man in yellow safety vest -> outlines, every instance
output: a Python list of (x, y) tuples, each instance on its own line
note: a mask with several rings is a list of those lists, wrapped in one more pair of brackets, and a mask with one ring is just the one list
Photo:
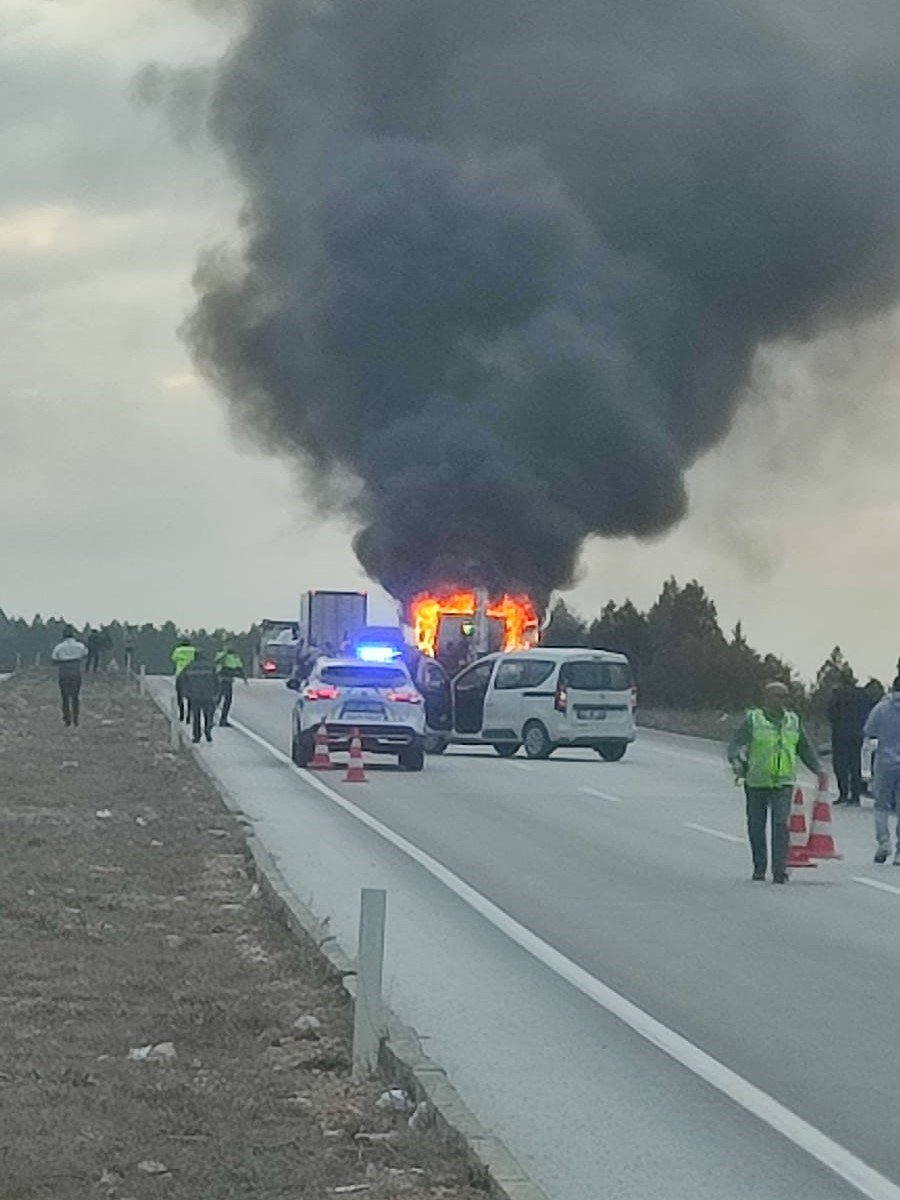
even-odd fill
[(179, 720), (191, 723), (190, 704), (184, 692), (182, 674), (186, 667), (195, 660), (197, 649), (188, 637), (181, 637), (172, 651), (171, 656), (175, 677), (175, 684), (179, 715)]
[(765, 881), (767, 865), (766, 827), (768, 814), (771, 813), (771, 859), (774, 884), (787, 883), (788, 823), (798, 760), (817, 775), (819, 788), (824, 791), (828, 785), (828, 778), (796, 712), (788, 710), (789, 690), (785, 683), (774, 681), (765, 685), (762, 706), (748, 710), (742, 725), (735, 731), (728, 748), (728, 757), (737, 778), (745, 783), (748, 834), (753, 862), (753, 881)]

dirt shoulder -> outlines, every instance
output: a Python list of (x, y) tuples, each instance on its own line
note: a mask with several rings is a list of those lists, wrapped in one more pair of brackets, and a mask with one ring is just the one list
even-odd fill
[(81, 727), (64, 729), (51, 676), (33, 672), (0, 684), (0, 818), (4, 851), (0, 873), (0, 1109), (0, 1174), (3, 1200), (145, 1200), (313, 1200), (347, 1193), (376, 1198), (480, 1200), (461, 1155), (431, 1132), (412, 1133), (404, 1116), (378, 1110), (374, 1102), (390, 1080), (355, 1086), (349, 1075), (349, 1011), (345, 996), (313, 951), (297, 944), (264, 908), (246, 871), (242, 831), (187, 753), (170, 753), (167, 723), (155, 707), (110, 677), (90, 681), (83, 690)]

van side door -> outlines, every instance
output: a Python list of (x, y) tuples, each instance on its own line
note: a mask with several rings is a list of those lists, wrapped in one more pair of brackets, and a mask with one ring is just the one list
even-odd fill
[(477, 662), (459, 674), (452, 683), (453, 697), (454, 727), (455, 732), (468, 735), (480, 734), (482, 729), (486, 695), (495, 664), (495, 659)]

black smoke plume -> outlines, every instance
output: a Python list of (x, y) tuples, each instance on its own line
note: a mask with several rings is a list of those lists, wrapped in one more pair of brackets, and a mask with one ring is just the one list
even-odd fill
[(247, 0), (245, 29), (218, 70), (211, 125), (247, 196), (241, 248), (204, 256), (197, 271), (198, 304), (185, 329), (196, 358), (256, 440), (302, 462), (315, 490), (352, 513), (361, 526), (354, 546), (365, 569), (398, 597), (442, 580), (527, 587), (540, 596), (571, 581), (587, 535), (653, 535), (686, 513), (684, 470), (727, 432), (761, 343), (804, 338), (867, 316), (897, 298), (900, 258), (900, 7), (859, 6), (859, 20), (872, 22), (870, 54), (805, 40), (759, 0)]

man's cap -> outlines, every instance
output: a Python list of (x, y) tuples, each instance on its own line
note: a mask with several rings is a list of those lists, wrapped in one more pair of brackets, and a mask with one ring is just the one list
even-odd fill
[(787, 685), (781, 681), (769, 681), (764, 686), (764, 692), (768, 694), (776, 694), (786, 697), (790, 695), (790, 691)]

